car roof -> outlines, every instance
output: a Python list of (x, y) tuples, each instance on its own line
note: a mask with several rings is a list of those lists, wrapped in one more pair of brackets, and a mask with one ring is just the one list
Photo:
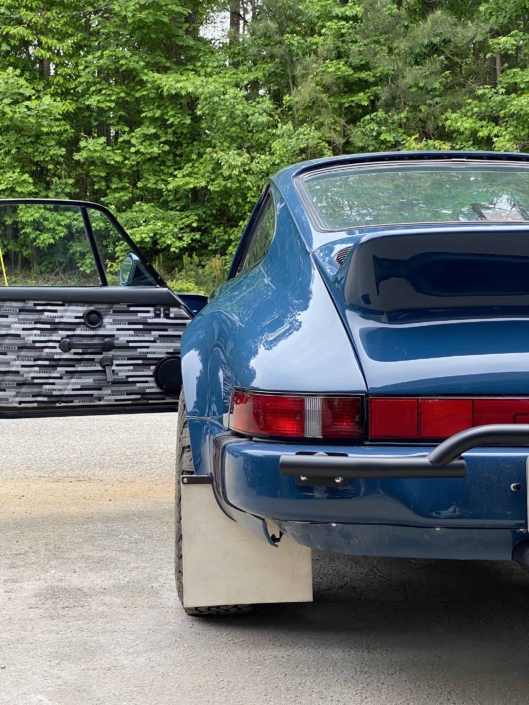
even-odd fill
[[(415, 164), (428, 161), (465, 161), (474, 162), (478, 160), (502, 162), (529, 162), (529, 153), (518, 153), (463, 150), (431, 150), (427, 151), (399, 151), (344, 155), (316, 159), (297, 163), (285, 168), (272, 177), (271, 181), (282, 194), (290, 210), (300, 232), (311, 251), (324, 245), (341, 239), (346, 235), (351, 236), (360, 233), (364, 228), (354, 228), (341, 231), (321, 231), (313, 227), (308, 217), (305, 206), (295, 185), (297, 177), (310, 172), (331, 167), (360, 165), (362, 164), (383, 165), (394, 162)], [(379, 225), (376, 230), (387, 230), (393, 226)]]
[(300, 162), (285, 168), (277, 173), (272, 179), (279, 187), (287, 180), (291, 180), (306, 172), (328, 167), (345, 166), (357, 164), (384, 164), (392, 161), (409, 162), (436, 160), (481, 160), (529, 162), (529, 153), (520, 153), (463, 150), (431, 150), (427, 151), (401, 151), (355, 154), (327, 157)]

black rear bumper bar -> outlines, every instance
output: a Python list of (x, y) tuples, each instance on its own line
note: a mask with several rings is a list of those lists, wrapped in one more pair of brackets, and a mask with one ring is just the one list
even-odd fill
[(529, 425), (514, 424), (512, 425), (487, 425), (468, 429), (454, 435), (441, 443), (427, 455), (393, 455), (375, 456), (300, 452), (295, 454), (281, 455), (280, 460), (280, 471), (282, 475), (296, 477), (296, 483), (305, 485), (318, 484), (343, 486), (348, 479), (357, 478), (365, 479), (400, 478), (461, 478), (466, 476), (466, 461), (459, 456), (473, 448), (483, 446), (529, 446)]
[[(342, 478), (349, 479), (390, 478), (450, 477), (455, 478), (465, 477), (466, 472), (466, 465), (464, 460), (456, 460), (445, 466), (439, 467), (432, 465), (426, 456), (331, 456), (323, 454), (312, 455), (302, 454), (282, 455), (280, 459), (280, 471), (282, 475), (300, 477), (308, 480), (302, 480), (303, 484), (312, 484), (307, 481), (311, 478), (338, 480)], [(343, 484), (338, 481), (331, 484)]]

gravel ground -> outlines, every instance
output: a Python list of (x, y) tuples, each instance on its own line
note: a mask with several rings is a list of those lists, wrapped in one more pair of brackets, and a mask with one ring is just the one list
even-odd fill
[(258, 607), (251, 615), (207, 620), (186, 617), (176, 598), (172, 572), (172, 508), (175, 420), (174, 415), (154, 415), (2, 422), (0, 501), (0, 704), (5, 705), (129, 705), (260, 704), (493, 705), (529, 702), (529, 576), (512, 564), (359, 559), (330, 554), (314, 554), (315, 604)]

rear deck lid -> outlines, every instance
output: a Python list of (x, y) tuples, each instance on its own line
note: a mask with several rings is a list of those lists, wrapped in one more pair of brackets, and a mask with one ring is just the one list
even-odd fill
[(388, 394), (529, 394), (529, 226), (509, 224), (500, 226), (488, 224), (477, 226), (434, 226), (402, 229), (364, 236), (353, 246), (337, 282), (343, 292), (347, 321), (357, 349), (370, 392)]

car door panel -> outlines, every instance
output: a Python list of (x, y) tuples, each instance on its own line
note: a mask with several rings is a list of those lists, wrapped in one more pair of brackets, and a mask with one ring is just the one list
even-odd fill
[[(180, 339), (192, 316), (187, 308), (167, 288), (77, 287), (9, 287), (0, 289), (0, 414), (4, 416), (58, 413), (86, 413), (151, 410), (177, 408), (178, 393), (169, 393), (158, 386), (155, 376), (157, 367), (162, 360), (177, 359), (180, 349)], [(85, 323), (84, 314), (94, 308), (102, 314), (102, 323), (95, 330)], [(112, 357), (110, 382), (101, 363), (104, 354)]]
[(98, 204), (60, 199), (23, 199), (0, 199), (0, 317), (0, 416), (37, 416), (144, 411), (165, 411), (177, 408), (181, 382), (180, 349), (181, 337), (188, 323), (205, 303), (201, 295), (190, 295), (189, 304), (172, 292), (107, 208)]

